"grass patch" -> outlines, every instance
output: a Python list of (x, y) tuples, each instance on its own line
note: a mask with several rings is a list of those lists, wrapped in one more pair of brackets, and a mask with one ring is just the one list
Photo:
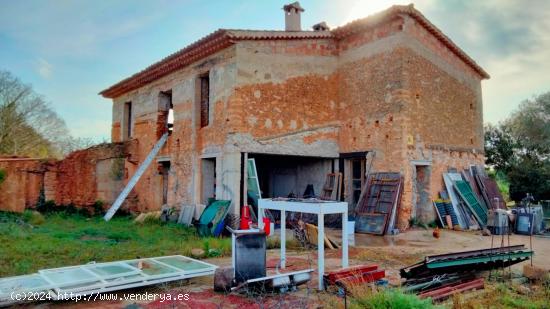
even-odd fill
[(468, 308), (520, 308), (525, 309), (550, 308), (548, 301), (550, 298), (550, 287), (547, 282), (541, 285), (534, 285), (530, 288), (520, 285), (513, 285), (509, 283), (486, 284), (483, 292), (475, 297), (468, 297), (467, 293), (463, 295), (459, 294), (454, 296), (452, 300), (452, 307), (457, 309)]
[(351, 298), (349, 308), (354, 309), (385, 309), (389, 308), (396, 309), (421, 309), (442, 308), (442, 307), (433, 305), (431, 299), (421, 299), (415, 295), (411, 294), (406, 294), (397, 289), (384, 289), (377, 292), (366, 292)]
[[(266, 249), (280, 249), (281, 243), (280, 239), (277, 235), (273, 237), (267, 237), (266, 242)], [(286, 240), (285, 245), (286, 243), (286, 248), (292, 250), (304, 250), (304, 248), (297, 239), (293, 238)]]
[(230, 238), (202, 238), (197, 236), (194, 229), (175, 224), (163, 224), (156, 222), (135, 224), (132, 217), (115, 217), (108, 222), (104, 221), (101, 216), (87, 217), (77, 213), (53, 212), (42, 215), (34, 212), (26, 212), (22, 215), (0, 211), (0, 277), (19, 275), (31, 273), (41, 269), (83, 264), (93, 261), (104, 262), (142, 257), (149, 257), (180, 254), (190, 256), (192, 249), (208, 247), (211, 252), (210, 256), (225, 256), (230, 255)]
[(510, 183), (505, 173), (501, 171), (488, 170), (488, 175), (496, 181), (497, 185), (497, 186), (503, 197), (506, 203), (510, 201), (509, 187), (510, 189)]

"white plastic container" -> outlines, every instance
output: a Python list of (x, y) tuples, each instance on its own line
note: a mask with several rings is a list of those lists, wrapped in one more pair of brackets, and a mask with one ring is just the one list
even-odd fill
[(270, 234), (266, 236), (273, 236), (275, 233), (275, 224), (274, 222), (270, 222)]
[(348, 228), (348, 235), (353, 235), (355, 232), (355, 221), (349, 221), (347, 222), (348, 226), (347, 226)]

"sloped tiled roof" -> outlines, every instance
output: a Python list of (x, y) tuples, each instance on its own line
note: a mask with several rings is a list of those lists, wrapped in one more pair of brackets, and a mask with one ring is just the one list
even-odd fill
[(241, 40), (290, 40), (313, 39), (339, 39), (368, 28), (373, 27), (390, 19), (399, 14), (406, 14), (412, 17), (479, 74), (482, 78), (489, 78), (488, 74), (471, 58), (430, 22), (417, 10), (412, 5), (404, 6), (395, 5), (380, 13), (357, 20), (330, 31), (282, 31), (258, 30), (220, 29), (176, 52), (149, 66), (143, 70), (123, 80), (100, 92), (101, 95), (107, 98), (114, 98), (132, 90), (136, 89), (169, 74), (185, 67), (194, 62), (221, 50)]
[(223, 49), (231, 45), (236, 41), (243, 40), (289, 40), (312, 39), (321, 39), (332, 38), (333, 34), (329, 31), (274, 31), (252, 30), (220, 29), (195, 42), (183, 49), (166, 57), (135, 74), (100, 92), (101, 95), (107, 98), (114, 98), (127, 92), (136, 89), (182, 68), (198, 60)]

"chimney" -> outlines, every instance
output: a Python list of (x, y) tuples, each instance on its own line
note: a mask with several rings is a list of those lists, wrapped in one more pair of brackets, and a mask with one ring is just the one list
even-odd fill
[(312, 26), (313, 30), (316, 31), (329, 31), (330, 29), (330, 27), (324, 22), (325, 21), (321, 22)]
[(295, 2), (290, 4), (284, 5), (283, 9), (285, 13), (285, 31), (301, 31), (301, 24), (300, 15), (304, 10), (300, 5), (298, 1)]

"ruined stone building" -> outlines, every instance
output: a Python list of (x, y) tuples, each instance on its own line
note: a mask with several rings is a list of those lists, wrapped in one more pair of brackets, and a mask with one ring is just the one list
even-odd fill
[[(221, 29), (102, 91), (101, 95), (112, 100), (112, 141), (120, 148), (107, 155), (101, 150), (105, 160), (94, 160), (92, 188), (86, 190), (96, 197), (88, 199), (89, 204), (100, 197), (109, 204), (168, 127), (170, 137), (153, 164), (141, 178), (127, 202), (129, 208), (141, 211), (159, 209), (162, 204), (204, 203), (210, 198), (231, 199), (233, 212), (237, 213), (245, 201), (243, 191), (246, 176), (245, 163), (246, 158), (255, 158), (261, 189), (265, 197), (296, 195), (301, 196), (308, 184), (313, 184), (316, 193), (320, 193), (327, 173), (338, 171), (343, 172), (344, 188), (341, 199), (353, 204), (357, 202), (367, 166), (365, 156), (369, 152), (375, 152), (371, 170), (402, 172), (405, 180), (398, 220), (400, 228), (406, 227), (411, 216), (430, 221), (434, 215), (431, 202), (443, 188), (442, 174), (449, 168), (463, 168), (484, 162), (481, 81), (489, 77), (487, 73), (417, 10), (412, 6), (394, 6), (385, 11), (331, 30), (323, 22), (306, 31), (301, 29), (300, 16), (304, 10), (296, 3), (284, 7), (286, 30), (278, 31)], [(56, 199), (71, 195), (52, 188)]]

